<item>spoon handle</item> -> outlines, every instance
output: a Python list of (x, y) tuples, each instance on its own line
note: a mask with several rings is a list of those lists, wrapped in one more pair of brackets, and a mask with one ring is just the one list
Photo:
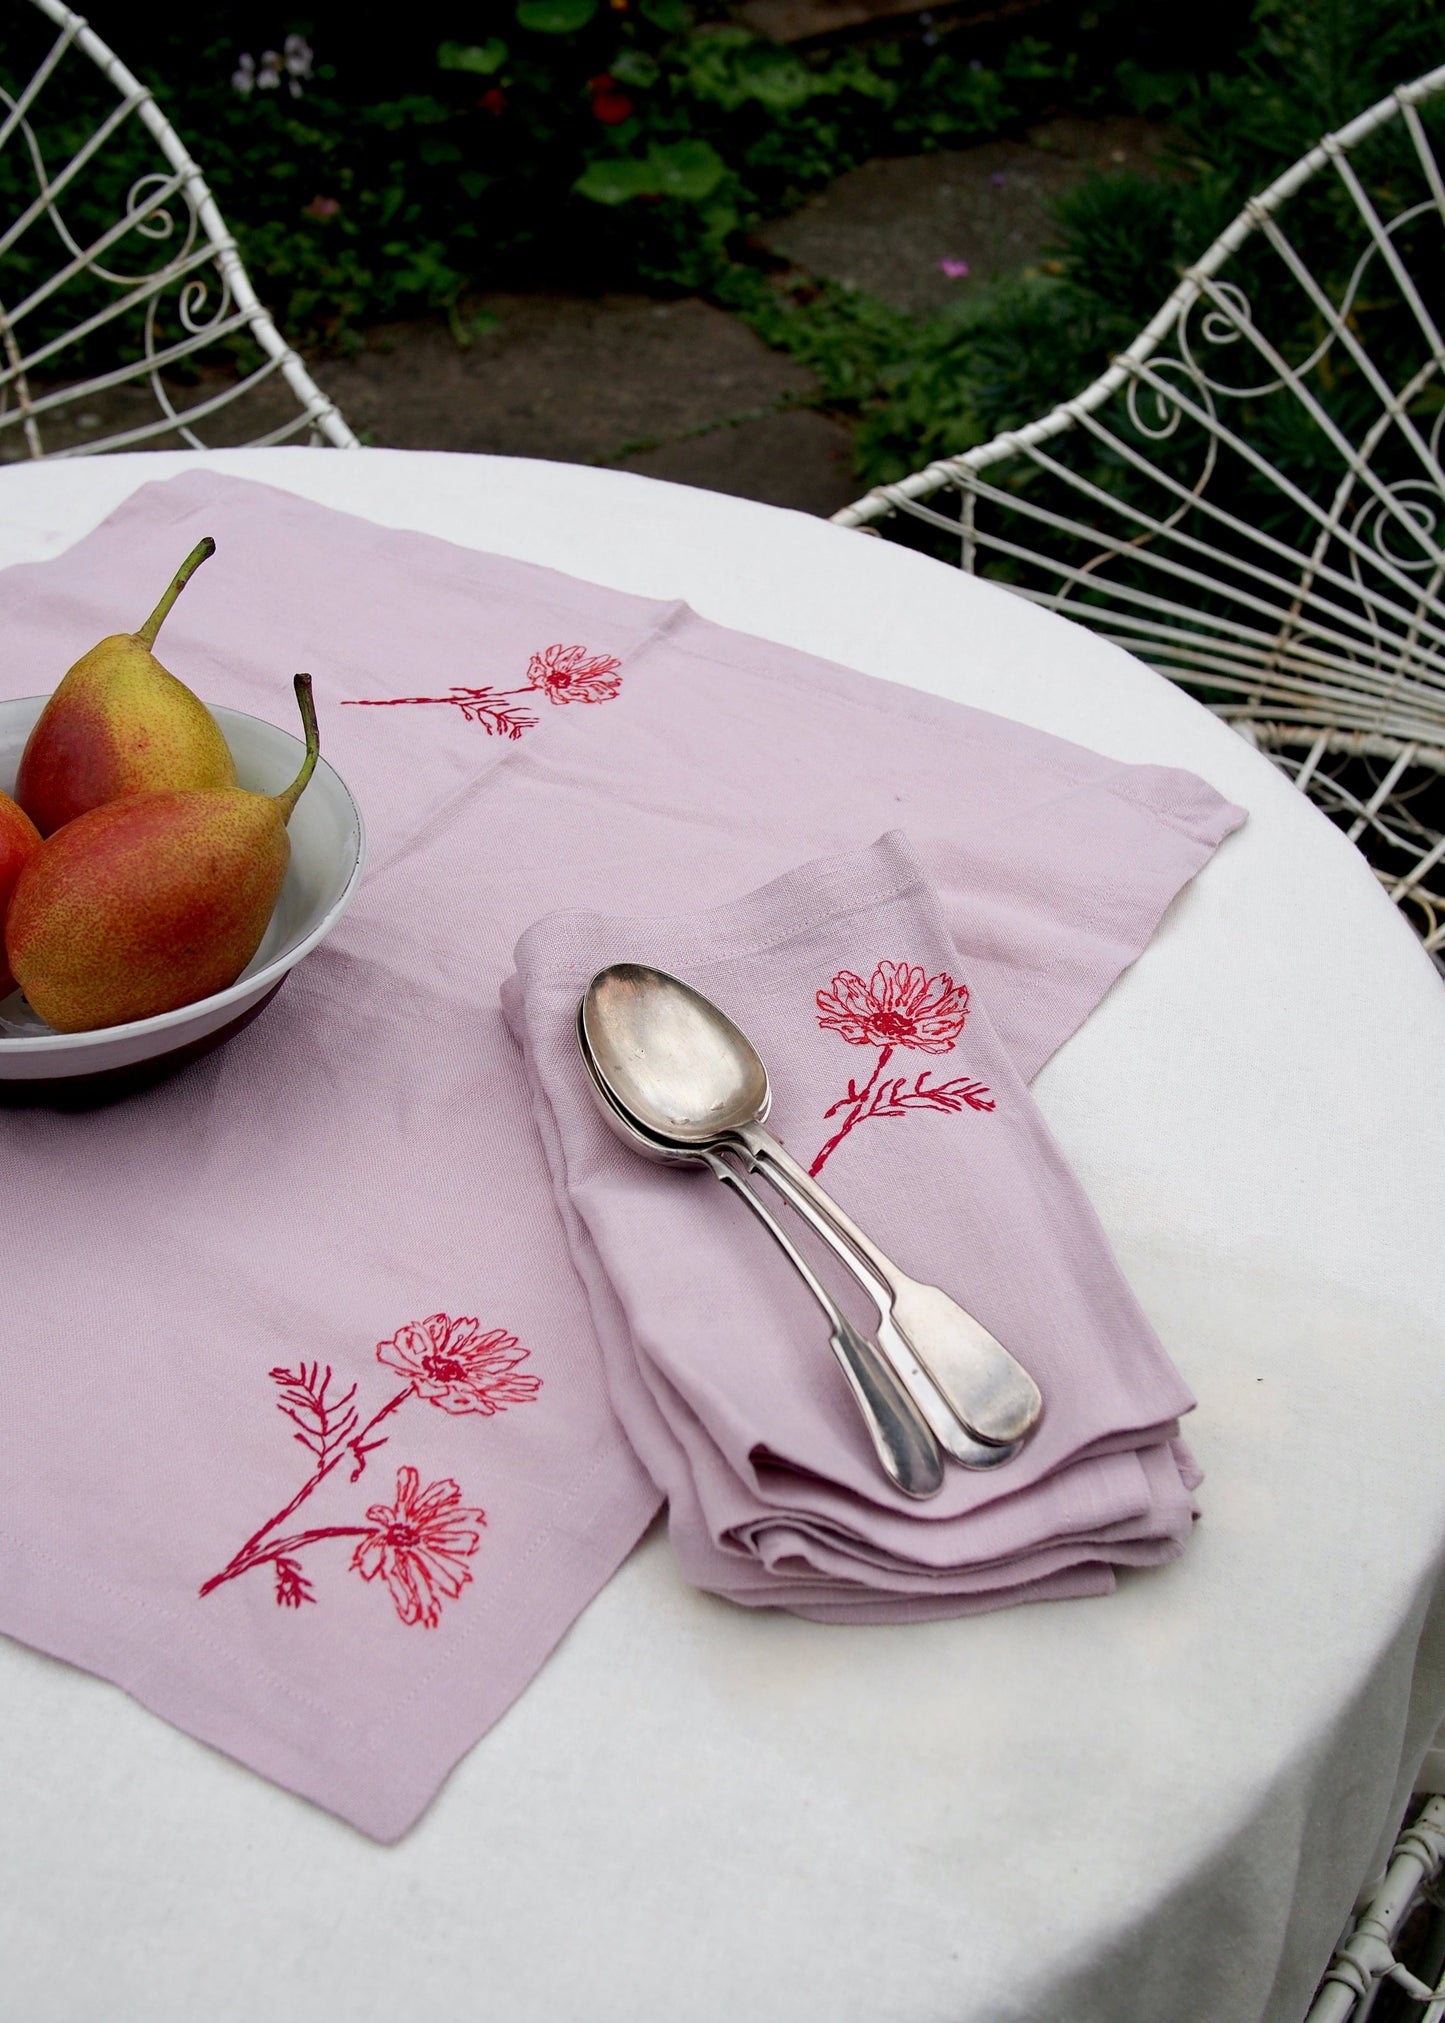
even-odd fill
[(879, 1317), (874, 1339), (902, 1386), (918, 1408), (937, 1442), (952, 1459), (968, 1469), (989, 1469), (1011, 1460), (1019, 1450), (1020, 1442), (1001, 1444), (975, 1439), (948, 1404), (931, 1378), (925, 1373), (911, 1345), (894, 1320), (889, 1286), (849, 1250), (807, 1193), (795, 1188), (787, 1174), (759, 1161), (755, 1170), (781, 1195), (836, 1258), (875, 1306)]
[(708, 1152), (705, 1161), (715, 1177), (729, 1187), (746, 1203), (794, 1265), (828, 1318), (831, 1344), (883, 1469), (891, 1482), (905, 1495), (920, 1500), (937, 1495), (943, 1484), (943, 1467), (935, 1442), (920, 1412), (873, 1344), (853, 1327), (779, 1223), (738, 1172), (719, 1155)]
[(988, 1330), (940, 1288), (914, 1280), (886, 1257), (772, 1135), (755, 1123), (736, 1134), (750, 1161), (776, 1177), (799, 1208), (807, 1201), (815, 1228), (820, 1216), (862, 1267), (884, 1287), (886, 1318), (896, 1327), (965, 1431), (985, 1443), (1001, 1447), (1021, 1440), (1037, 1422), (1042, 1406), (1041, 1394), (1030, 1375)]

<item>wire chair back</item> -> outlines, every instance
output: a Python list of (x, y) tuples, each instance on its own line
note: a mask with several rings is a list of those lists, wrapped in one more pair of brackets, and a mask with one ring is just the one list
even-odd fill
[(959, 564), (1085, 623), (1187, 687), (1271, 756), (1359, 842), (1391, 896), (1411, 913), (1438, 965), (1445, 969), (1445, 361), (1445, 182), (1422, 108), (1445, 89), (1445, 65), (1400, 89), (1324, 140), (1251, 201), (1181, 280), (1157, 315), (1091, 387), (1034, 422), (874, 491), (833, 517), (845, 527), (884, 522)]
[[(56, 0), (31, 0), (39, 19), (12, 21), (0, 70), (0, 260), (0, 461), (126, 449), (256, 445), (298, 440), (355, 448), (358, 441), (261, 304), (199, 168), (149, 93), (80, 16)], [(29, 78), (9, 74), (32, 25), (38, 31)]]

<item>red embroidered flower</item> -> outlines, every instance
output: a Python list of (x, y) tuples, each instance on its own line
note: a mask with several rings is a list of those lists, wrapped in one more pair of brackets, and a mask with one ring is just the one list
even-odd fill
[(443, 1599), (455, 1599), (472, 1578), (464, 1562), (476, 1552), (485, 1518), (483, 1510), (461, 1506), (459, 1486), (447, 1478), (420, 1489), (417, 1469), (407, 1466), (398, 1469), (395, 1505), (372, 1505), (365, 1514), (372, 1527), (356, 1547), (350, 1564), (365, 1580), (384, 1579), (403, 1624), (436, 1628)]
[(834, 976), (830, 990), (816, 993), (819, 1026), (837, 1031), (851, 1044), (874, 1047), (904, 1047), (938, 1055), (951, 1050), (965, 1023), (970, 996), (966, 985), (954, 983), (945, 972), (930, 979), (922, 967), (880, 961), (867, 984), (855, 973), (843, 971)]
[(616, 657), (590, 654), (582, 645), (563, 646), (559, 642), (531, 656), (528, 669), (528, 686), (543, 691), (552, 704), (599, 703), (613, 699), (621, 688), (621, 678), (615, 671), (622, 665)]
[(538, 1377), (517, 1373), (517, 1367), (530, 1353), (500, 1327), (482, 1334), (475, 1316), (452, 1319), (440, 1312), (421, 1322), (405, 1324), (392, 1338), (377, 1344), (377, 1358), (409, 1380), (414, 1393), (451, 1414), (477, 1413), (487, 1417), (535, 1397), (542, 1385)]

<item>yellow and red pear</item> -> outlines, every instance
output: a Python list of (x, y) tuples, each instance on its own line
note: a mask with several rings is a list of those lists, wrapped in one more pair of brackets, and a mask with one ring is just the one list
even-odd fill
[(6, 957), (34, 1012), (59, 1032), (79, 1032), (126, 1023), (180, 1008), (226, 988), (239, 977), (264, 937), (291, 855), (286, 823), (316, 764), (319, 746), (309, 675), (297, 675), (294, 683), (306, 733), (306, 756), (296, 779), (278, 796), (266, 796), (236, 787), (169, 791), (122, 797), (77, 817), (42, 843), (17, 880), (5, 926)]
[(44, 837), (89, 810), (121, 796), (161, 790), (235, 787), (236, 775), (231, 755), (215, 719), (197, 696), (162, 665), (151, 650), (161, 626), (189, 579), (216, 547), (208, 536), (186, 558), (152, 614), (137, 632), (108, 636), (75, 663), (48, 700), (27, 741), (17, 774), (15, 798)]
[[(0, 791), (0, 929), (4, 923), (13, 889), (24, 866), (41, 844), (41, 839), (34, 825), (14, 800)], [(15, 981), (9, 970), (0, 943), (0, 1000), (9, 995), (15, 988)]]

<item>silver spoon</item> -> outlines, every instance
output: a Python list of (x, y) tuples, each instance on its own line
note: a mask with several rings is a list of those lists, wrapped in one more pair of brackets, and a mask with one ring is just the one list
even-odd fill
[(578, 1042), (600, 1110), (615, 1132), (637, 1152), (664, 1163), (703, 1164), (746, 1203), (790, 1260), (828, 1318), (831, 1345), (886, 1475), (903, 1494), (921, 1500), (937, 1495), (943, 1484), (943, 1469), (938, 1450), (921, 1413), (873, 1344), (855, 1329), (779, 1223), (722, 1155), (708, 1147), (684, 1152), (663, 1147), (638, 1128), (616, 1102), (598, 1072), (583, 1031), (579, 1009)]
[(596, 974), (584, 994), (578, 1018), (594, 1073), (618, 1106), (648, 1137), (679, 1152), (736, 1148), (780, 1189), (870, 1294), (880, 1310), (879, 1346), (900, 1335), (968, 1437), (998, 1447), (1010, 1447), (1026, 1435), (1040, 1414), (1042, 1398), (1030, 1375), (990, 1333), (941, 1289), (912, 1279), (881, 1252), (763, 1126), (772, 1098), (765, 1067), (746, 1036), (718, 1007), (680, 979), (641, 964), (616, 964)]
[[(1022, 1443), (999, 1444), (976, 1441), (955, 1417), (892, 1320), (885, 1286), (851, 1258), (847, 1267), (872, 1300), (880, 1316), (875, 1341), (858, 1335), (866, 1354), (881, 1350), (899, 1385), (923, 1417), (936, 1442), (955, 1460), (969, 1469), (990, 1469), (1013, 1458)], [(784, 1232), (732, 1166), (715, 1152), (700, 1153), (654, 1137), (631, 1116), (608, 1085), (590, 1052), (580, 1005), (577, 1026), (579, 1048), (591, 1078), (592, 1092), (607, 1122), (634, 1150), (655, 1161), (672, 1164), (706, 1163), (716, 1176), (734, 1188), (811, 1280), (811, 1275)], [(764, 1174), (792, 1205), (795, 1200), (779, 1177)], [(816, 1224), (805, 1203), (798, 1210), (816, 1233)], [(736, 1146), (728, 1148), (737, 1156), (744, 1156)]]

